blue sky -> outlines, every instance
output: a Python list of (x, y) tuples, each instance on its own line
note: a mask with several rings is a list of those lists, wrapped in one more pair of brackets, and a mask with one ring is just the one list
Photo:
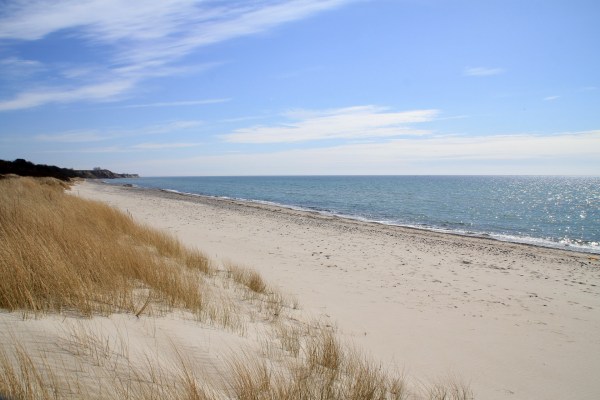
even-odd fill
[(567, 174), (600, 175), (600, 2), (593, 0), (470, 0), (226, 0), (147, 0), (140, 2), (113, 0), (0, 1), (0, 159), (24, 158), (36, 162), (83, 169), (96, 167), (151, 176), (200, 175), (381, 174)]

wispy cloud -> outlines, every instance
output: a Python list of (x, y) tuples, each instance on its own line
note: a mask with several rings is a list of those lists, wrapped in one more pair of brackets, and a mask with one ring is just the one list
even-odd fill
[(488, 76), (498, 75), (504, 73), (504, 69), (495, 67), (496, 68), (482, 67), (468, 67), (464, 69), (463, 74), (466, 76), (475, 76), (479, 77)]
[(34, 135), (34, 140), (43, 142), (62, 143), (79, 143), (105, 141), (112, 139), (128, 137), (137, 137), (164, 134), (181, 131), (197, 127), (202, 125), (202, 121), (186, 120), (174, 121), (162, 124), (151, 125), (134, 129), (106, 129), (102, 131), (71, 131), (59, 133)]
[(203, 105), (223, 103), (230, 101), (232, 99), (226, 98), (219, 99), (215, 99), (193, 100), (182, 101), (164, 102), (160, 102), (143, 104), (139, 104), (129, 105), (123, 106), (123, 108), (139, 108), (162, 107), (175, 107), (186, 106)]
[(97, 74), (87, 74), (77, 65), (70, 65), (66, 70), (78, 72), (62, 86), (45, 90), (18, 93), (11, 99), (0, 101), (0, 111), (29, 108), (50, 103), (62, 103), (86, 100), (94, 101), (111, 99), (130, 91), (143, 79), (176, 73), (181, 67), (176, 65), (185, 56), (202, 47), (239, 37), (260, 33), (280, 25), (340, 6), (353, 0), (262, 0), (250, 2), (231, 1), (223, 2), (192, 0), (147, 0), (140, 3), (122, 0), (61, 0), (50, 2), (34, 2), (22, 0), (3, 5), (0, 14), (0, 39), (27, 41), (41, 40), (53, 33), (68, 31), (71, 37), (88, 44), (101, 43), (104, 51), (109, 50), (110, 58), (103, 60), (106, 65), (103, 81), (98, 81)]
[[(117, 153), (140, 153), (150, 151), (168, 150), (189, 148), (201, 146), (203, 143), (180, 142), (166, 143), (143, 143), (131, 145), (123, 145), (101, 146), (87, 147), (79, 148), (75, 151), (78, 153), (92, 154)], [(41, 151), (39, 153), (72, 153), (73, 149), (58, 148), (60, 149), (52, 149)]]
[(553, 96), (548, 96), (543, 98), (544, 101), (552, 101), (556, 100), (560, 98), (560, 96), (556, 95), (551, 95)]
[(109, 139), (115, 136), (103, 135), (97, 132), (75, 131), (71, 132), (67, 132), (58, 134), (41, 134), (34, 137), (35, 140), (43, 142), (66, 143), (85, 143), (101, 141)]
[(6, 111), (30, 108), (50, 103), (68, 103), (83, 100), (90, 100), (101, 101), (114, 98), (123, 94), (131, 89), (135, 85), (135, 80), (114, 80), (95, 84), (86, 85), (70, 88), (54, 88), (23, 92), (19, 94), (11, 100), (0, 101), (0, 111)]
[(20, 57), (7, 57), (9, 58), (0, 59), (0, 78), (11, 79), (27, 77), (36, 73), (43, 71), (45, 68), (41, 62), (33, 60), (18, 58)]
[(177, 149), (195, 147), (202, 145), (202, 143), (143, 143), (131, 146), (132, 149), (147, 150), (152, 150), (173, 149)]
[[(529, 134), (480, 136), (444, 136), (410, 137), (369, 144), (345, 144), (339, 146), (281, 151), (266, 153), (216, 154), (190, 158), (168, 159), (154, 159), (145, 164), (141, 163), (135, 164), (143, 173), (151, 175), (165, 175), (181, 173), (183, 167), (188, 174), (243, 175), (265, 175), (324, 174), (384, 174), (432, 173), (441, 174), (457, 173), (464, 174), (524, 174), (523, 166), (527, 166), (527, 173), (548, 173), (598, 174), (600, 155), (600, 130), (582, 132), (569, 132), (544, 135)], [(588, 163), (575, 162), (589, 159)], [(471, 165), (477, 165), (477, 169), (472, 169)]]
[(225, 141), (239, 143), (277, 143), (310, 141), (332, 139), (357, 139), (411, 135), (422, 135), (430, 132), (411, 128), (412, 124), (430, 121), (438, 114), (438, 110), (419, 110), (396, 112), (389, 111), (385, 108), (369, 105), (320, 111), (298, 110), (288, 112), (285, 116), (288, 120), (283, 124), (272, 126), (257, 126), (239, 129), (221, 136)]

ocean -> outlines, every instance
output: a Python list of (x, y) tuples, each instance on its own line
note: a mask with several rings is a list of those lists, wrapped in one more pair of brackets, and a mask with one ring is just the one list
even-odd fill
[(193, 195), (202, 195), (259, 202), (379, 223), (412, 227), (472, 236), (492, 237), (498, 240), (600, 254), (600, 177), (500, 176), (292, 176), (266, 177), (173, 177), (117, 179), (106, 182), (116, 184), (131, 184), (141, 187), (167, 190)]

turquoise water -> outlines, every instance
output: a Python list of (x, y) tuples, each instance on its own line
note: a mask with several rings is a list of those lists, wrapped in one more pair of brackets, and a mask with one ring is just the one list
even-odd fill
[(264, 202), (381, 223), (415, 227), (475, 236), (486, 236), (502, 240), (595, 253), (600, 253), (600, 177), (460, 176), (295, 176), (291, 177), (183, 177), (120, 179), (109, 182), (119, 184), (130, 183), (140, 187), (163, 189), (186, 193)]

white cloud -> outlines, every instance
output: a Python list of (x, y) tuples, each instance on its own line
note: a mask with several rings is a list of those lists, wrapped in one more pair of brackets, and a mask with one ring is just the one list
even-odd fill
[(67, 143), (83, 143), (100, 141), (107, 140), (113, 136), (108, 137), (97, 132), (82, 132), (74, 131), (72, 132), (67, 132), (59, 134), (41, 134), (34, 137), (35, 140), (44, 142)]
[(193, 128), (203, 125), (203, 122), (198, 120), (182, 120), (180, 121), (175, 121), (163, 124), (149, 126), (135, 131), (131, 131), (131, 134), (136, 135), (140, 135), (161, 134), (181, 130)]
[(121, 40), (134, 41), (156, 40), (167, 37), (191, 22), (217, 16), (216, 9), (212, 12), (205, 7), (201, 7), (201, 2), (185, 0), (147, 0), (141, 3), (137, 3), (119, 0), (60, 0), (51, 2), (22, 0), (13, 2), (5, 8), (1, 19), (0, 38), (6, 38), (24, 40), (38, 40), (52, 33), (69, 29), (76, 29), (84, 36), (90, 39), (110, 43)]
[(561, 97), (560, 96), (555, 95), (549, 96), (543, 98), (544, 101), (551, 101), (556, 100)]
[(500, 74), (504, 73), (504, 69), (500, 68), (478, 67), (468, 67), (462, 72), (466, 76), (476, 76), (480, 77), (485, 76), (491, 76)]
[[(21, 41), (33, 41), (42, 39), (52, 33), (68, 32), (71, 37), (80, 39), (88, 43), (102, 43), (104, 48), (112, 49), (112, 55), (103, 61), (107, 66), (105, 82), (92, 84), (84, 82), (80, 87), (69, 90), (62, 88), (49, 89), (44, 92), (24, 92), (0, 103), (0, 111), (28, 108), (54, 102), (70, 102), (84, 100), (105, 100), (122, 94), (130, 90), (143, 79), (181, 72), (176, 64), (185, 56), (201, 47), (239, 37), (263, 32), (285, 23), (305, 18), (313, 14), (340, 6), (354, 0), (267, 0), (248, 2), (231, 1), (221, 2), (194, 0), (146, 0), (142, 2), (119, 0), (60, 0), (51, 2), (22, 0), (3, 5), (0, 14), (0, 39), (15, 39)], [(93, 68), (75, 65), (65, 69), (72, 79), (86, 77), (85, 71)], [(100, 86), (119, 86), (125, 81), (129, 84), (119, 90), (97, 92)]]
[(530, 173), (553, 174), (600, 174), (600, 130), (583, 132), (542, 135), (529, 134), (473, 137), (459, 136), (431, 137), (413, 137), (391, 140), (383, 143), (355, 144), (313, 149), (300, 149), (270, 153), (206, 155), (201, 157), (157, 160), (134, 164), (128, 167), (148, 175), (180, 175), (183, 171), (190, 175), (283, 175), (306, 174), (400, 174), (414, 173), (445, 174), (451, 173), (464, 174), (526, 174)]
[(250, 35), (266, 31), (279, 25), (307, 17), (312, 14), (336, 7), (349, 2), (349, 0), (270, 0), (242, 3), (233, 1), (219, 7), (211, 6), (202, 7), (200, 2), (194, 3), (183, 19), (179, 18), (165, 30), (168, 34), (144, 43), (133, 51), (124, 54), (125, 58), (136, 62), (169, 58), (179, 58), (196, 48), (221, 42), (238, 37)]
[(133, 149), (146, 150), (176, 149), (195, 147), (202, 145), (202, 143), (142, 143), (130, 147)]
[(385, 108), (373, 106), (359, 106), (321, 111), (312, 111), (298, 110), (286, 113), (286, 117), (292, 121), (276, 126), (258, 126), (239, 129), (221, 137), (228, 142), (243, 143), (275, 143), (308, 141), (332, 139), (359, 139), (379, 137), (387, 137), (407, 135), (422, 135), (430, 132), (411, 128), (412, 124), (430, 121), (438, 114), (438, 110), (418, 110), (398, 112), (387, 112)]
[(14, 98), (10, 100), (0, 101), (0, 111), (6, 111), (30, 108), (51, 103), (67, 103), (85, 100), (106, 101), (122, 95), (131, 89), (136, 82), (132, 80), (115, 80), (94, 84), (86, 85), (74, 88), (56, 88), (33, 91), (23, 92), (19, 94)]
[[(76, 149), (78, 154), (107, 154), (126, 153), (131, 151), (118, 146), (107, 146), (105, 147), (100, 147), (80, 148)], [(37, 153), (46, 154), (72, 154), (74, 150), (61, 148), (62, 149), (55, 149), (43, 150), (37, 151)]]
[(0, 78), (11, 79), (26, 77), (42, 71), (45, 69), (44, 65), (40, 62), (33, 60), (24, 59), (16, 57), (10, 57), (8, 58), (0, 59)]
[(204, 105), (222, 103), (232, 100), (228, 98), (223, 98), (221, 99), (215, 99), (193, 100), (182, 101), (164, 102), (160, 102), (144, 104), (138, 104), (123, 106), (123, 108), (139, 108), (162, 107), (176, 107), (185, 106)]
[(34, 136), (34, 140), (45, 142), (62, 143), (75, 143), (94, 142), (127, 137), (135, 137), (166, 134), (189, 129), (202, 125), (202, 121), (186, 120), (174, 121), (162, 124), (151, 125), (128, 130), (120, 129), (107, 129), (103, 131), (73, 131), (51, 134), (42, 134)]
[(528, 159), (546, 157), (556, 157), (594, 155), (600, 156), (600, 130), (577, 133), (566, 133), (551, 135), (535, 135), (531, 134), (483, 136), (474, 137), (468, 136), (446, 136), (419, 138), (408, 138), (396, 139), (382, 143), (349, 145), (311, 150), (315, 156), (319, 154), (351, 160), (355, 156), (371, 162), (416, 161), (437, 161), (441, 159), (454, 160), (505, 160)]
[(43, 66), (40, 62), (32, 60), (27, 60), (16, 57), (10, 57), (0, 60), (0, 65), (21, 68), (30, 68), (28, 67), (39, 68)]

